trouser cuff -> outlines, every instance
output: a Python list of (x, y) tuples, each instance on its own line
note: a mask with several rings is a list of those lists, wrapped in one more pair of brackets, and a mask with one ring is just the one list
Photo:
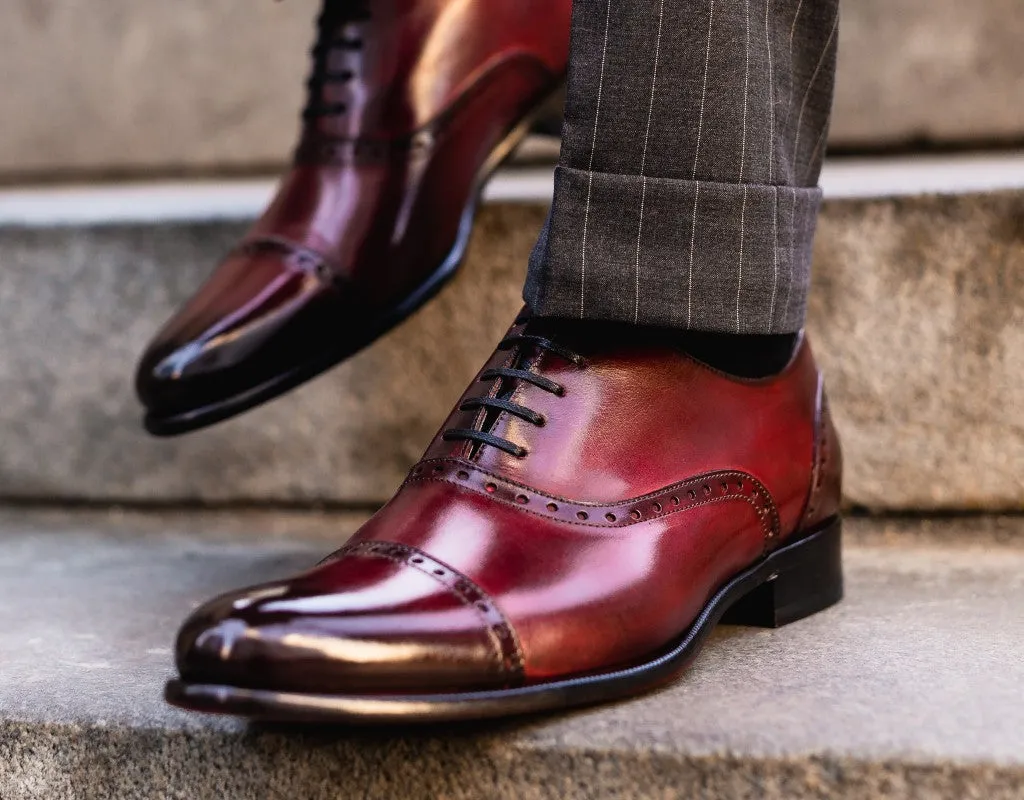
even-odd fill
[(537, 315), (592, 319), (730, 333), (794, 333), (804, 325), (814, 232), (821, 200), (821, 189), (751, 184), (735, 184), (590, 172), (561, 166), (556, 169), (554, 201), (546, 224), (532, 255), (523, 297)]

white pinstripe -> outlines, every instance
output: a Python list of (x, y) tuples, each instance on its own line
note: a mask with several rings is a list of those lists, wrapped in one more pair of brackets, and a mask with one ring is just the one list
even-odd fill
[(775, 136), (775, 93), (773, 61), (771, 42), (770, 23), (770, 16), (771, 0), (766, 0), (765, 26), (768, 61), (769, 106), (770, 118), (769, 149), (769, 184), (774, 183), (774, 158)]
[(835, 20), (829, 37), (810, 80), (802, 102), (800, 113), (798, 117), (794, 148), (794, 172), (798, 168), (799, 146), (801, 136), (802, 122), (814, 85), (837, 32), (839, 20), (839, 14), (837, 9)]
[(743, 276), (743, 261), (745, 242), (745, 213), (747, 201), (747, 187), (744, 181), (747, 134), (749, 85), (750, 73), (750, 22), (749, 13), (750, 7), (749, 0), (746, 0), (746, 11), (745, 15), (746, 27), (746, 61), (744, 90), (743, 123), (739, 181), (743, 186), (744, 195), (741, 216), (740, 245), (738, 272), (738, 281), (736, 301), (736, 332), (739, 333), (741, 325), (740, 320), (741, 297)]
[(714, 0), (710, 0), (709, 23), (705, 65), (701, 101), (699, 113), (695, 155), (693, 169), (693, 179), (696, 180), (699, 163), (699, 159), (702, 137), (703, 122), (706, 103), (710, 61), (711, 46), (713, 31), (714, 7)]
[(608, 0), (606, 12), (606, 22), (597, 100), (589, 169), (588, 193), (585, 208), (581, 255), (580, 308), (580, 319), (584, 317), (584, 306), (586, 267), (586, 242), (589, 220), (589, 212), (592, 198), (593, 178), (593, 172), (602, 97), (609, 38), (612, 0)]
[(804, 177), (804, 183), (806, 183), (808, 175), (816, 162), (816, 158), (824, 143), (829, 126), (827, 121), (822, 125), (822, 129), (812, 151), (808, 162), (807, 171)]
[(744, 181), (745, 164), (747, 137), (748, 119), (749, 82), (750, 76), (750, 47), (749, 0), (746, 0), (746, 57), (744, 91), (743, 117), (742, 134), (741, 157), (739, 176), (740, 184)]
[(639, 314), (640, 274), (640, 263), (641, 241), (643, 226), (643, 221), (646, 193), (646, 177), (642, 175), (642, 194), (640, 208), (640, 220), (638, 228), (636, 251), (635, 276), (635, 297), (634, 324), (638, 324)]
[(743, 275), (742, 270), (743, 264), (745, 237), (745, 214), (747, 202), (747, 185), (743, 184), (743, 201), (741, 215), (741, 231), (739, 261), (738, 282), (736, 301), (736, 332), (740, 333), (741, 329), (740, 310), (741, 306), (740, 303), (742, 287), (742, 279)]
[(785, 325), (788, 316), (793, 278), (793, 274), (795, 269), (794, 258), (794, 233), (797, 189), (791, 187), (790, 191), (792, 195), (791, 210), (789, 229), (789, 263), (788, 278), (786, 292), (786, 301), (784, 307), (782, 318), (782, 324)]
[(661, 0), (659, 11), (659, 20), (651, 90), (649, 104), (649, 109), (644, 142), (640, 172), (642, 179), (642, 193), (636, 251), (635, 280), (635, 305), (634, 324), (639, 323), (640, 268), (641, 240), (643, 228), (645, 199), (646, 195), (646, 178), (645, 174), (646, 162), (656, 89), (657, 76), (660, 57), (660, 48), (662, 37), (664, 4), (665, 0)]
[(768, 332), (771, 332), (774, 320), (774, 314), (776, 299), (778, 288), (779, 270), (778, 257), (778, 187), (773, 186), (773, 241), (774, 273), (772, 294), (771, 299)]
[(687, 330), (691, 325), (691, 314), (692, 310), (691, 306), (693, 269), (694, 261), (695, 237), (697, 222), (697, 212), (700, 187), (700, 181), (695, 181), (695, 192), (694, 205), (692, 217), (691, 240), (689, 264), (687, 300)]
[[(771, 0), (766, 0), (765, 26), (768, 61), (768, 70), (770, 128), (768, 145), (769, 149), (769, 184), (774, 184), (775, 115), (775, 95), (774, 68), (772, 51), (770, 22), (771, 6)], [(774, 273), (768, 330), (771, 332), (774, 320), (774, 314), (776, 299), (778, 291), (779, 269), (778, 258), (778, 188), (773, 186), (773, 245)]]
[(786, 124), (788, 129), (791, 122), (795, 84), (795, 80), (793, 58), (794, 49), (793, 48), (796, 26), (803, 6), (803, 0), (799, 1), (793, 20), (789, 37), (789, 51), (790, 73), (789, 95), (787, 106), (787, 115)]
[(699, 113), (698, 126), (692, 178), (696, 183), (692, 225), (688, 283), (687, 288), (687, 329), (691, 327), (692, 297), (692, 283), (694, 260), (694, 248), (700, 183), (696, 181), (699, 162), (704, 114), (706, 102), (714, 15), (714, 0), (710, 0), (709, 24), (705, 66), (701, 101)]

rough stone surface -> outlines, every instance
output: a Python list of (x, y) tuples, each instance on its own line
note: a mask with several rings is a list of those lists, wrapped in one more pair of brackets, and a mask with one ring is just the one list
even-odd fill
[[(243, 231), (239, 225), (211, 224), (43, 230), (0, 230), (0, 309), (5, 339), (0, 355), (0, 497), (140, 502), (318, 502), (372, 505), (388, 498), (519, 308), (523, 267), (545, 212), (541, 206), (486, 206), (462, 275), (422, 312), (363, 355), (285, 398), (200, 434), (164, 442), (143, 435), (131, 386), (132, 368), (143, 343)], [(1024, 227), (1024, 193), (985, 196), (828, 203), (821, 224), (810, 321), (846, 449), (848, 501), (879, 509), (1024, 509)]]
[(848, 496), (853, 502), (878, 507), (1024, 508), (1024, 194), (998, 194), (987, 197), (923, 198), (832, 203), (823, 216), (815, 251), (815, 269), (809, 323), (823, 364), (847, 458)]
[[(162, 171), (252, 168), (283, 162), (294, 142), (314, 13), (320, 0), (251, 3), (243, 8), (234, 0), (103, 0), (6, 0), (0, 6), (0, 73), (6, 78), (0, 100), (0, 175), (157, 169)], [(954, 142), (1024, 138), (1024, 107), (1015, 100), (1024, 94), (1024, 21), (1016, 0), (845, 0), (833, 143), (855, 148), (900, 145), (915, 141)]]
[(238, 722), (177, 712), (160, 702), (161, 685), (172, 673), (170, 647), (175, 629), (188, 610), (218, 591), (307, 567), (342, 541), (358, 521), (353, 515), (117, 515), (0, 513), (0, 796), (5, 800), (102, 798), (379, 798), (578, 797), (815, 800), (875, 798), (1017, 800), (1024, 794), (1024, 616), (1024, 530), (1021, 519), (934, 521), (927, 530), (914, 521), (848, 520), (847, 599), (833, 609), (777, 631), (722, 627), (688, 673), (666, 690), (632, 701), (576, 713), (486, 725), (380, 730), (245, 726)]
[(1020, 141), (1024, 136), (1024, 109), (1011, 100), (1024, 93), (1024, 53), (1019, 46), (1024, 34), (1024, 19), (1015, 0), (843, 0), (840, 33), (840, 56), (831, 144), (854, 148), (1005, 140)]
[(143, 500), (376, 502), (387, 498), (419, 455), (518, 309), (524, 264), (545, 212), (542, 208), (511, 206), (486, 210), (474, 239), (473, 254), (460, 279), (428, 308), (375, 347), (289, 397), (199, 435), (162, 441), (144, 435), (132, 385), (134, 366), (142, 347), (166, 317), (204, 278), (220, 255), (239, 240), (244, 227), (229, 224), (0, 232), (0, 250), (6, 271), (0, 285), (0, 308), (8, 344), (0, 352), (0, 418), (6, 434), (0, 453), (0, 496)]
[(283, 162), (295, 138), (317, 0), (239, 3), (234, 0), (107, 0), (7, 0), (0, 5), (0, 72), (6, 77), (0, 101), (0, 172), (9, 174), (117, 170), (151, 167), (164, 169), (252, 167)]

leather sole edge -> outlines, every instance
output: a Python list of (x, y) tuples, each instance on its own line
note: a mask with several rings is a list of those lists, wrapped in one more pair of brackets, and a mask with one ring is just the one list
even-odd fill
[(471, 721), (549, 712), (619, 700), (644, 693), (667, 683), (679, 675), (697, 655), (717, 623), (779, 628), (837, 604), (843, 597), (840, 517), (833, 517), (808, 534), (776, 550), (720, 587), (688, 630), (669, 649), (656, 658), (633, 667), (507, 689), (457, 693), (413, 695), (312, 695), (193, 683), (171, 679), (165, 688), (165, 699), (171, 704), (188, 710), (241, 716), (263, 721), (293, 723), (377, 725)]

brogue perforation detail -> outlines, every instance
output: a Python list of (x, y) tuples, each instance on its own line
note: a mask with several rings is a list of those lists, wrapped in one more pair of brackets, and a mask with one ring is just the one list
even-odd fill
[(467, 607), (474, 611), (484, 624), (488, 636), (494, 648), (496, 661), (501, 669), (513, 681), (521, 679), (524, 671), (524, 657), (515, 630), (494, 601), (471, 580), (446, 564), (411, 546), (393, 542), (367, 541), (344, 546), (320, 563), (329, 563), (353, 554), (384, 558), (422, 572), (441, 584)]
[(750, 474), (738, 471), (718, 471), (692, 477), (654, 493), (610, 504), (598, 504), (578, 501), (542, 492), (485, 471), (465, 461), (445, 458), (422, 461), (413, 468), (405, 484), (430, 481), (445, 482), (554, 521), (597, 528), (622, 528), (715, 503), (734, 500), (748, 502), (757, 515), (763, 530), (766, 547), (777, 541), (780, 535), (781, 523), (775, 502), (765, 485)]

